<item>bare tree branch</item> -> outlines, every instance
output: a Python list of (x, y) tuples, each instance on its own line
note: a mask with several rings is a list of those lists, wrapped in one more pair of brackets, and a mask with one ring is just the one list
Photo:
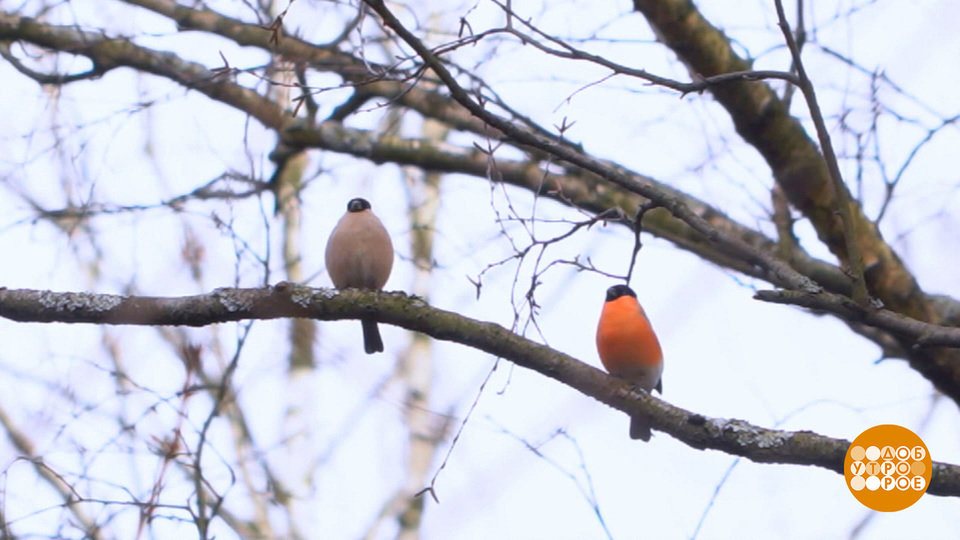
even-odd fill
[[(493, 323), (479, 321), (432, 307), (420, 299), (403, 293), (385, 293), (350, 289), (338, 292), (327, 289), (314, 289), (282, 282), (272, 287), (257, 289), (218, 289), (208, 294), (178, 298), (138, 297), (25, 290), (0, 290), (0, 316), (19, 321), (109, 324), (200, 326), (229, 321), (304, 317), (319, 320), (355, 319), (369, 317), (428, 335), (436, 339), (460, 343), (509, 360), (520, 366), (537, 371), (625, 413), (648, 417), (653, 428), (664, 431), (693, 448), (720, 450), (761, 463), (784, 463), (819, 466), (842, 474), (844, 457), (850, 442), (807, 432), (793, 432), (765, 429), (740, 420), (714, 418), (684, 410), (636, 389), (627, 383), (562, 353), (529, 340)], [(960, 496), (960, 466), (936, 463), (928, 494)]]

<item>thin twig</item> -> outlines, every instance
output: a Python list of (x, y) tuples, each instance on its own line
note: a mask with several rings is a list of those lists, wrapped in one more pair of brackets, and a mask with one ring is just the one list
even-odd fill
[(652, 201), (647, 201), (639, 206), (635, 217), (634, 224), (635, 241), (628, 271), (626, 277), (626, 285), (630, 283), (635, 265), (637, 256), (642, 247), (641, 236), (643, 218), (646, 212), (655, 208), (662, 207), (659, 203)]

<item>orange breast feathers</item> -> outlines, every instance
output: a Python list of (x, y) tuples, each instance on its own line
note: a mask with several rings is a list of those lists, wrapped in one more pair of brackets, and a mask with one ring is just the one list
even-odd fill
[(644, 388), (649, 392), (655, 388), (659, 390), (663, 364), (663, 355), (660, 344), (654, 331), (642, 308), (635, 297), (628, 294), (624, 294), (616, 298), (606, 301), (601, 314), (596, 337), (598, 352), (603, 365), (610, 374), (627, 380)]

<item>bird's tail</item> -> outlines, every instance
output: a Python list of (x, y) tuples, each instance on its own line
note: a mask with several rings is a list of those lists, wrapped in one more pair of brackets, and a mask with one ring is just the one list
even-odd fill
[(641, 440), (648, 443), (652, 435), (651, 429), (646, 420), (636, 416), (631, 417), (629, 436), (632, 440)]
[(372, 354), (376, 352), (382, 352), (384, 347), (376, 320), (366, 319), (361, 319), (365, 351), (368, 354)]

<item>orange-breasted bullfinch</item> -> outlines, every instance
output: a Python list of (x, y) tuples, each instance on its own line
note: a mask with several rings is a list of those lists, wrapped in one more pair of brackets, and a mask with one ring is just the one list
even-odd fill
[[(326, 247), (325, 256), (326, 268), (335, 287), (339, 289), (351, 288), (381, 290), (390, 276), (394, 259), (394, 250), (389, 234), (381, 222), (372, 212), (370, 203), (362, 198), (354, 198), (348, 202), (346, 214), (341, 218), (331, 233)], [(361, 318), (365, 353), (383, 352), (384, 348), (376, 321), (371, 319)]]
[[(663, 369), (663, 354), (657, 337), (633, 290), (625, 285), (615, 285), (608, 289), (598, 325), (596, 339), (599, 356), (603, 365), (610, 374), (624, 379), (648, 392), (655, 389), (662, 393), (661, 377)], [(651, 429), (647, 422), (639, 417), (632, 417), (630, 425), (630, 439), (651, 440)]]

